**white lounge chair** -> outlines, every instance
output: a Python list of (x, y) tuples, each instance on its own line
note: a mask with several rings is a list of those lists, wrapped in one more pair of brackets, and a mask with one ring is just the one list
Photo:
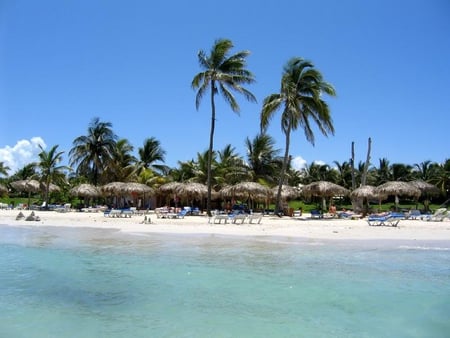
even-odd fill
[(443, 221), (447, 216), (448, 212), (446, 208), (438, 208), (433, 214), (429, 215), (422, 216), (422, 220), (431, 221)]
[(250, 214), (248, 217), (248, 221), (251, 225), (254, 222), (258, 224), (260, 224), (262, 219), (263, 215), (262, 213), (257, 213), (255, 214)]

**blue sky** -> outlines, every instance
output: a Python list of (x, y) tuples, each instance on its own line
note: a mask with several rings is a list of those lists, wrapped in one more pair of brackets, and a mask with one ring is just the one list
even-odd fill
[[(351, 142), (355, 142), (357, 161), (365, 161), (368, 137), (372, 137), (372, 163), (378, 165), (379, 158), (386, 158), (392, 163), (414, 164), (429, 160), (439, 162), (449, 158), (450, 108), (450, 4), (449, 0), (352, 1), (348, 0), (296, 1), (195, 1), (0, 0), (0, 160), (15, 170), (36, 158), (39, 142), (48, 148), (58, 144), (66, 160), (74, 138), (87, 133), (87, 127), (93, 117), (110, 122), (119, 137), (128, 139), (137, 150), (148, 137), (156, 137), (167, 152), (166, 163), (170, 166), (193, 159), (208, 148), (210, 121), (210, 105), (206, 98), (199, 109), (195, 110), (195, 92), (190, 86), (192, 79), (200, 70), (196, 53), (201, 49), (208, 51), (217, 38), (229, 38), (235, 45), (233, 52), (249, 49), (248, 69), (255, 73), (256, 83), (247, 87), (258, 99), (257, 105), (237, 96), (242, 111), (238, 117), (218, 97), (215, 149), (231, 144), (245, 157), (244, 139), (255, 137), (259, 130), (259, 115), (264, 97), (279, 90), (282, 67), (291, 57), (298, 56), (311, 60), (338, 92), (336, 98), (325, 98), (330, 105), (336, 134), (327, 138), (316, 131), (316, 146), (307, 142), (301, 129), (292, 135), (291, 154), (301, 162), (321, 161), (331, 165), (333, 161), (345, 162), (350, 158)], [(277, 147), (283, 150), (284, 141), (277, 114), (268, 131), (277, 140)]]

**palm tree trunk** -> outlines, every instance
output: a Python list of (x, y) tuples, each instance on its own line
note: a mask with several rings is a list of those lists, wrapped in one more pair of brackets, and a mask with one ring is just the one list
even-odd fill
[(281, 198), (282, 186), (284, 182), (284, 179), (287, 168), (287, 166), (289, 159), (290, 136), (290, 132), (291, 130), (290, 125), (286, 130), (285, 151), (281, 172), (280, 175), (276, 200), (275, 211), (276, 214), (280, 215), (283, 210), (282, 209), (281, 202)]
[(206, 207), (208, 216), (211, 216), (211, 192), (212, 188), (211, 183), (211, 175), (212, 157), (214, 137), (215, 123), (215, 105), (214, 100), (215, 88), (215, 84), (212, 80), (211, 87), (211, 107), (212, 111), (211, 118), (211, 123), (209, 148), (208, 152), (207, 173), (207, 205)]

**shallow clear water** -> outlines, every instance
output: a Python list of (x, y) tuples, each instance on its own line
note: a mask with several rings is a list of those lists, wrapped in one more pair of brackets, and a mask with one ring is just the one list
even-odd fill
[(238, 238), (209, 235), (199, 236), (184, 236), (141, 234), (125, 234), (110, 230), (53, 228), (20, 228), (0, 226), (0, 337), (283, 337), (449, 337), (450, 328), (450, 244), (446, 242), (397, 242), (393, 243), (361, 242), (338, 242), (281, 238)]

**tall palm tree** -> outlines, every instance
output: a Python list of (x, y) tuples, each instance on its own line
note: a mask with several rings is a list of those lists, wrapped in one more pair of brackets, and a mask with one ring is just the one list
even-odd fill
[(285, 140), (285, 151), (282, 169), (280, 174), (276, 204), (276, 211), (280, 212), (281, 206), (281, 192), (285, 174), (287, 169), (289, 159), (290, 137), (291, 133), (302, 126), (307, 140), (314, 145), (315, 139), (313, 131), (311, 127), (310, 120), (314, 121), (323, 135), (334, 134), (334, 128), (328, 105), (321, 97), (324, 93), (335, 97), (335, 91), (332, 85), (324, 81), (321, 73), (316, 69), (312, 63), (296, 56), (287, 62), (282, 76), (280, 93), (271, 94), (264, 99), (260, 124), (262, 133), (266, 131), (270, 121), (277, 110), (283, 107), (281, 119), (281, 128), (286, 137)]
[(63, 165), (58, 165), (62, 160), (63, 151), (57, 152), (58, 145), (53, 146), (47, 153), (39, 144), (41, 151), (38, 155), (40, 160), (34, 165), (40, 170), (41, 176), (41, 183), (43, 183), (45, 187), (45, 194), (44, 199), (46, 207), (48, 207), (49, 197), (49, 191), (50, 183), (56, 182), (57, 183), (61, 183), (65, 181), (65, 175), (64, 170), (69, 171), (70, 167)]
[(112, 129), (112, 124), (109, 122), (103, 122), (97, 117), (90, 122), (87, 135), (77, 137), (73, 142), (73, 147), (69, 153), (71, 166), (78, 165), (76, 171), (78, 175), (86, 175), (94, 185), (98, 184), (100, 179), (100, 175), (105, 169), (112, 158), (115, 150), (117, 137)]
[(198, 54), (198, 58), (199, 64), (203, 71), (194, 76), (191, 86), (194, 90), (198, 89), (196, 96), (196, 105), (197, 111), (204, 95), (209, 91), (210, 95), (211, 109), (211, 124), (209, 142), (207, 173), (207, 184), (208, 188), (207, 199), (207, 212), (210, 216), (211, 206), (211, 168), (213, 148), (215, 124), (216, 117), (215, 96), (220, 93), (231, 108), (233, 112), (239, 113), (240, 108), (232, 92), (240, 93), (248, 100), (256, 103), (256, 99), (252, 93), (242, 86), (255, 81), (252, 73), (246, 69), (246, 59), (250, 51), (241, 51), (235, 54), (230, 55), (230, 51), (233, 47), (232, 41), (225, 39), (220, 39), (215, 41), (209, 55), (201, 49)]
[(144, 139), (144, 145), (138, 149), (138, 153), (140, 158), (141, 165), (146, 169), (151, 168), (151, 169), (160, 173), (166, 172), (169, 168), (167, 166), (160, 164), (155, 163), (160, 162), (164, 163), (165, 159), (166, 152), (161, 146), (161, 142), (154, 137)]

